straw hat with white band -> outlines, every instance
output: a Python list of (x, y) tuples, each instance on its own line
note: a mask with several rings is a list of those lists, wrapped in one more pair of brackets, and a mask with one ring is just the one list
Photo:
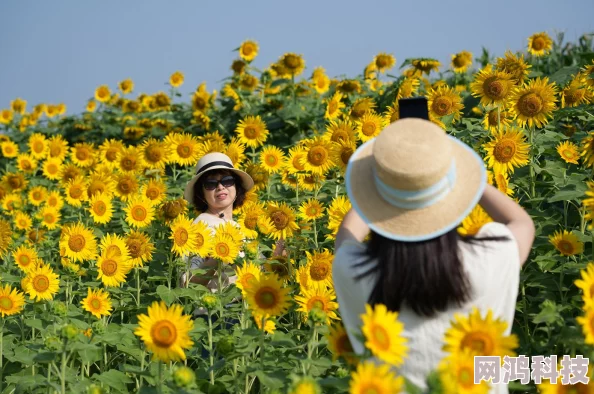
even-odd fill
[(345, 176), (347, 192), (353, 207), (372, 230), (387, 238), (407, 242), (423, 241), (440, 236), (457, 227), (479, 201), (486, 185), (486, 170), (483, 160), (474, 150), (459, 140), (446, 134), (443, 129), (429, 121), (417, 118), (406, 118), (397, 121), (388, 126), (375, 138), (360, 146), (350, 158)]
[(213, 152), (205, 155), (199, 160), (196, 166), (194, 177), (189, 181), (185, 188), (184, 197), (188, 202), (193, 203), (194, 193), (194, 185), (200, 178), (204, 174), (208, 171), (218, 169), (224, 169), (234, 173), (240, 177), (243, 188), (248, 191), (254, 186), (254, 182), (251, 176), (245, 172), (234, 168), (232, 160), (225, 154), (217, 152)]

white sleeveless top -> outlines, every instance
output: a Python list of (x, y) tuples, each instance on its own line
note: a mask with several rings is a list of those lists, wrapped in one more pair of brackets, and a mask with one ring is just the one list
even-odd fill
[[(412, 310), (404, 306), (399, 313), (398, 320), (404, 324), (404, 336), (408, 338), (408, 355), (403, 366), (396, 372), (408, 379), (418, 387), (426, 389), (426, 377), (446, 355), (442, 350), (445, 334), (455, 313), (464, 313), (467, 317), (475, 305), (484, 317), (489, 308), (493, 311), (493, 317), (505, 320), (508, 324), (505, 334), (509, 336), (513, 322), (519, 284), (520, 268), (519, 253), (517, 243), (512, 233), (504, 224), (492, 222), (483, 226), (476, 236), (506, 236), (510, 241), (501, 241), (485, 242), (481, 245), (472, 245), (460, 242), (461, 256), (473, 292), (472, 299), (461, 308), (454, 307), (431, 318), (416, 315)], [(355, 337), (354, 333), (360, 333), (362, 322), (360, 316), (365, 313), (365, 307), (375, 283), (371, 275), (357, 281), (353, 279), (371, 267), (371, 263), (362, 267), (353, 267), (366, 258), (357, 256), (357, 252), (366, 248), (363, 244), (350, 240), (342, 243), (336, 252), (333, 264), (333, 279), (342, 320), (354, 350), (358, 354), (364, 353), (364, 345)], [(508, 393), (507, 385), (494, 385), (489, 393)]]

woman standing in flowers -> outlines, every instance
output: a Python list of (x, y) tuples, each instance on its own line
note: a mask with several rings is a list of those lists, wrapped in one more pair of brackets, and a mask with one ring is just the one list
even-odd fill
[[(197, 164), (195, 175), (188, 183), (185, 190), (184, 197), (202, 213), (193, 222), (199, 224), (201, 234), (205, 234), (204, 239), (204, 245), (211, 244), (207, 239), (210, 234), (206, 232), (207, 228), (213, 230), (222, 225), (229, 223), (235, 227), (239, 228), (239, 224), (233, 220), (233, 210), (242, 206), (246, 197), (246, 193), (254, 186), (254, 182), (250, 175), (243, 171), (234, 168), (232, 161), (226, 154), (215, 152), (204, 155)], [(206, 285), (211, 289), (217, 289), (219, 285), (216, 269), (219, 263), (217, 259), (212, 257), (196, 256), (191, 259), (190, 269), (205, 268), (210, 270), (202, 276), (190, 276), (190, 282)], [(235, 282), (237, 278), (232, 268), (229, 268), (222, 273), (221, 283), (225, 285)], [(281, 247), (276, 249), (274, 253), (281, 253), (284, 249), (281, 242), (276, 245)], [(182, 284), (188, 284), (185, 273), (182, 277)], [(228, 246), (232, 248), (236, 247), (231, 241)], [(223, 253), (214, 253), (220, 257)], [(203, 256), (208, 252), (206, 247)]]
[[(529, 215), (514, 201), (487, 183), (487, 176), (482, 159), (469, 147), (427, 120), (410, 118), (395, 121), (374, 139), (362, 145), (351, 157), (345, 177), (348, 195), (353, 207), (344, 218), (336, 238), (336, 253), (333, 265), (333, 278), (342, 318), (356, 354), (363, 354), (366, 346), (377, 357), (398, 368), (397, 372), (419, 387), (426, 388), (426, 377), (445, 359), (452, 370), (464, 365), (472, 355), (501, 355), (515, 346), (515, 337), (509, 337), (514, 316), (521, 267), (528, 257), (534, 238), (534, 225)], [(398, 312), (398, 319), (404, 326), (403, 334), (408, 340), (408, 355), (405, 361), (390, 362), (390, 357), (382, 357), (401, 345), (393, 336), (381, 313), (384, 304), (388, 311)], [(483, 226), (475, 237), (458, 235), (457, 228), (477, 203), (495, 220)], [(469, 314), (475, 309), (470, 321), (454, 323), (454, 329), (448, 329), (457, 313)], [(355, 334), (363, 327), (366, 342), (362, 343)], [(366, 303), (377, 309), (375, 314), (366, 313)], [(507, 392), (507, 386), (494, 387), (495, 392)], [(419, 166), (419, 157), (431, 158)], [(484, 322), (477, 312), (488, 315)], [(366, 245), (362, 241), (369, 235), (370, 239)], [(498, 327), (502, 330), (492, 330), (488, 326)]]

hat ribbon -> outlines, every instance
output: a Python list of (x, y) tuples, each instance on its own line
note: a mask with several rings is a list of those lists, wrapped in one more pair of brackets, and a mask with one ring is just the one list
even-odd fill
[(223, 161), (213, 161), (213, 162), (206, 164), (196, 171), (196, 175), (197, 174), (206, 170), (212, 167), (217, 166), (223, 166), (234, 169), (233, 165), (227, 162)]
[(455, 161), (453, 158), (451, 165), (445, 176), (434, 184), (424, 189), (414, 191), (398, 189), (391, 186), (383, 182), (377, 174), (375, 166), (373, 169), (373, 174), (377, 190), (382, 198), (387, 202), (396, 207), (410, 210), (428, 207), (436, 203), (445, 197), (453, 189), (456, 179), (456, 168)]

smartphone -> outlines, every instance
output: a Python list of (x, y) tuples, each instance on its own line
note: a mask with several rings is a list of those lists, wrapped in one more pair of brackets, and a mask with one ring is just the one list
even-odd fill
[(408, 118), (420, 118), (424, 119), (429, 120), (428, 103), (426, 97), (414, 97), (410, 98), (404, 98), (399, 100), (399, 119)]

